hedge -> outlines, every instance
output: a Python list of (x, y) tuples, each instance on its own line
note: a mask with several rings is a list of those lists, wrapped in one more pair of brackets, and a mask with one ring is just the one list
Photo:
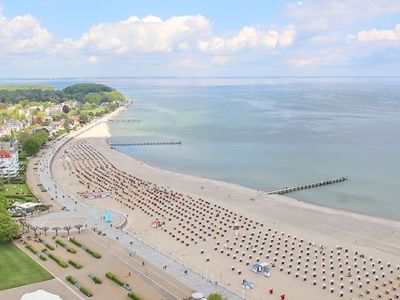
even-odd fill
[(58, 244), (68, 251), (69, 252), (73, 254), (77, 253), (76, 249), (72, 247), (70, 247), (65, 243), (61, 240), (57, 239), (56, 242)]
[(93, 293), (88, 289), (82, 286), (81, 286), (79, 290), (88, 297), (92, 297), (93, 295)]
[(66, 276), (66, 280), (72, 284), (75, 285), (77, 283), (76, 279), (71, 276)]
[(25, 247), (29, 250), (34, 254), (35, 254), (36, 256), (37, 252), (31, 244), (27, 244)]
[(122, 286), (124, 285), (124, 281), (123, 283), (117, 276), (110, 272), (107, 272), (105, 275), (105, 276), (119, 285)]
[(68, 266), (68, 264), (64, 261), (59, 258), (51, 253), (48, 253), (48, 256), (52, 259), (60, 266), (64, 268), (67, 268)]
[(77, 269), (81, 269), (82, 267), (83, 266), (78, 263), (70, 259), (69, 258), (68, 263)]
[(43, 254), (40, 254), (39, 256), (41, 260), (46, 261), (47, 261), (46, 255), (45, 257)]
[(88, 276), (95, 284), (102, 284), (102, 280), (94, 275), (95, 274), (89, 273)]
[(98, 259), (99, 259), (103, 256), (101, 254), (97, 252), (92, 250), (92, 249), (86, 247), (86, 246), (75, 239), (74, 238), (70, 238), (70, 242), (74, 244), (84, 250), (89, 254)]
[(129, 292), (128, 295), (129, 298), (135, 300), (140, 300), (142, 299), (133, 292)]
[(76, 287), (84, 294), (88, 297), (92, 297), (93, 295), (93, 294), (90, 290), (83, 286), (81, 286), (75, 278), (69, 275), (70, 276), (66, 276), (66, 280), (70, 283)]
[(52, 245), (48, 243), (44, 240), (40, 238), (39, 237), (39, 241), (43, 244), (50, 250), (55, 250), (55, 247)]

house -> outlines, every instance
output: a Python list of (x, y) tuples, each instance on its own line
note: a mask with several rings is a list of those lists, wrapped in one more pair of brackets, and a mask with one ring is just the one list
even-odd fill
[(17, 132), (18, 132), (24, 128), (24, 124), (20, 121), (15, 119), (8, 119), (10, 120), (6, 120), (4, 126), (8, 129), (6, 130), (10, 132), (8, 133)]
[(56, 105), (45, 109), (45, 112), (49, 115), (59, 114), (63, 112), (62, 111), (63, 104), (58, 104)]
[(11, 141), (9, 142), (1, 142), (0, 145), (0, 178), (8, 178), (17, 176), (19, 171), (18, 145), (15, 141)]

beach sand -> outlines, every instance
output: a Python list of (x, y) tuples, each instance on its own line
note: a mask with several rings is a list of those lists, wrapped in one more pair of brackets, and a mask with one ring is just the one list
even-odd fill
[[(138, 209), (130, 210), (123, 203), (119, 203), (116, 195), (102, 199), (87, 199), (79, 197), (85, 204), (127, 212), (130, 231), (154, 247), (181, 261), (207, 278), (224, 286), (247, 299), (279, 299), (279, 294), (284, 293), (287, 299), (339, 299), (342, 290), (344, 299), (358, 299), (361, 294), (368, 299), (381, 295), (382, 299), (394, 299), (400, 290), (398, 277), (400, 273), (397, 267), (400, 263), (400, 222), (376, 218), (312, 205), (283, 196), (271, 195), (234, 184), (161, 170), (110, 148), (106, 141), (110, 134), (107, 123), (101, 123), (65, 145), (64, 150), (83, 142), (97, 150), (116, 168), (143, 180), (196, 199), (200, 198), (264, 225), (260, 239), (269, 232), (262, 256), (258, 255), (260, 245), (250, 259), (253, 244), (248, 251), (237, 246), (245, 233), (246, 244), (252, 231), (240, 230), (236, 246), (232, 244), (235, 239), (235, 232), (227, 226), (228, 230), (223, 238), (215, 239), (209, 238), (196, 244), (185, 246), (158, 228), (152, 228), (151, 223), (155, 218)], [(65, 152), (59, 151), (52, 167), (57, 182), (61, 183), (66, 191), (77, 196), (88, 189), (65, 166)], [(271, 268), (271, 277), (267, 278), (262, 275), (252, 272), (245, 262), (255, 263), (256, 257), (260, 257), (260, 262), (272, 262), (274, 257), (278, 257), (275, 267)], [(182, 226), (173, 218), (164, 225), (170, 231), (177, 230)], [(254, 289), (244, 290), (241, 285), (243, 278), (252, 281), (255, 285)], [(268, 259), (264, 257), (270, 239), (274, 239), (270, 246), (272, 253)], [(242, 252), (246, 252), (245, 258), (241, 264), (238, 260)], [(236, 260), (232, 258), (235, 249), (239, 249)], [(292, 262), (289, 261), (289, 252), (294, 252)], [(274, 295), (268, 295), (269, 288), (274, 290)], [(347, 278), (349, 265), (352, 270)], [(349, 292), (349, 286), (353, 286), (353, 292)], [(338, 279), (339, 274), (343, 275), (343, 280)], [(255, 236), (260, 231), (257, 225)], [(299, 263), (299, 272), (295, 269)], [(330, 263), (334, 271), (329, 270)], [(326, 290), (321, 285), (326, 283)], [(284, 249), (289, 250), (285, 256)], [(310, 252), (310, 256), (306, 256), (306, 252)], [(243, 271), (238, 275), (237, 270)], [(380, 277), (375, 281), (374, 276)], [(288, 243), (287, 248), (282, 245)], [(331, 278), (333, 271), (335, 277)]]

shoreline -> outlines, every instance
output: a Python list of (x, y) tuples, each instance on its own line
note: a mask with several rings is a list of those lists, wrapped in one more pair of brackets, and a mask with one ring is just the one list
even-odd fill
[[(104, 143), (107, 144), (110, 149), (129, 159), (131, 159), (140, 164), (144, 164), (148, 167), (153, 169), (156, 172), (163, 172), (175, 176), (185, 177), (196, 180), (203, 180), (206, 182), (212, 182), (216, 184), (234, 188), (245, 189), (251, 194), (262, 195), (267, 195), (268, 191), (260, 190), (244, 185), (237, 183), (204, 176), (199, 176), (161, 168), (150, 162), (142, 160), (118, 150), (114, 147), (109, 146), (108, 143), (108, 138), (112, 137), (110, 126), (107, 123), (108, 132), (105, 138), (104, 136)], [(292, 197), (283, 195), (275, 195), (279, 197), (282, 202), (287, 202), (288, 204), (300, 206), (304, 208), (311, 209), (325, 213), (335, 214), (350, 217), (361, 220), (366, 219), (383, 225), (392, 226), (400, 226), (400, 220), (393, 219), (364, 214), (349, 210), (345, 210), (329, 206), (319, 205)]]
[[(129, 174), (147, 182), (187, 196), (191, 199), (200, 198), (222, 207), (229, 207), (230, 211), (240, 214), (283, 232), (296, 234), (313, 244), (333, 249), (339, 245), (373, 257), (377, 257), (389, 262), (400, 263), (400, 222), (363, 215), (301, 202), (285, 196), (270, 195), (236, 184), (168, 171), (150, 165), (110, 147), (107, 143), (107, 138), (111, 135), (108, 123), (104, 121), (97, 124), (90, 129), (74, 137), (71, 141), (64, 145), (63, 149), (82, 143), (89, 145), (104, 156), (108, 163), (125, 174)], [(127, 230), (150, 245), (170, 255), (175, 259), (211, 280), (218, 278), (218, 285), (224, 286), (237, 294), (241, 294), (238, 281), (241, 277), (230, 271), (233, 261), (212, 251), (215, 241), (210, 240), (195, 246), (185, 247), (178, 245), (160, 230), (156, 230), (149, 225), (151, 218), (136, 210), (129, 212), (116, 195), (103, 199), (88, 200), (79, 196), (86, 188), (73, 176), (61, 167), (63, 163), (62, 153), (59, 153), (54, 166), (56, 181), (63, 182), (63, 188), (86, 205), (106, 209), (124, 210), (129, 213)], [(301, 291), (300, 295), (309, 299), (336, 299), (321, 289), (311, 290), (300, 281), (288, 277), (274, 269), (274, 278), (268, 279), (269, 284), (280, 290), (286, 291), (289, 296), (294, 296), (296, 291)], [(213, 262), (217, 260), (221, 267), (217, 269), (211, 265), (204, 264), (199, 253), (200, 249), (205, 249)], [(257, 275), (246, 273), (245, 278), (255, 280), (257, 285), (265, 286), (265, 280)], [(262, 291), (256, 289), (248, 293), (249, 299), (260, 299)], [(172, 220), (167, 228), (179, 225)], [(256, 201), (249, 201), (253, 196)]]

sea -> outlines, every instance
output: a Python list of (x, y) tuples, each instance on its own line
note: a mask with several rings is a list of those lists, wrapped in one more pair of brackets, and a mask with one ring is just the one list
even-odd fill
[(154, 166), (173, 171), (236, 183), (262, 191), (270, 191), (284, 187), (302, 185), (347, 175), (348, 180), (340, 183), (287, 194), (291, 197), (314, 204), (389, 219), (400, 220), (400, 78), (348, 78), (339, 77), (319, 78), (315, 77), (301, 78), (270, 77), (260, 78), (186, 78), (127, 77), (123, 78), (77, 78), (55, 79), (1, 80), (0, 84), (24, 83), (35, 84), (49, 84), (59, 89), (78, 82), (97, 82), (113, 86), (135, 102), (117, 118), (124, 119), (135, 119), (137, 122), (111, 122), (112, 141), (149, 142), (181, 141), (182, 145), (125, 146), (117, 147), (117, 150), (144, 161)]

